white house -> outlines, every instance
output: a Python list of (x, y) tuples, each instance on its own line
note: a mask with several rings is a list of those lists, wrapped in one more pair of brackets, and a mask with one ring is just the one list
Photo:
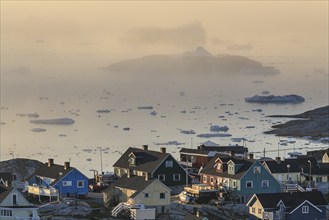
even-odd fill
[(28, 202), (22, 194), (15, 188), (9, 188), (0, 185), (0, 219), (3, 220), (39, 220), (40, 218), (38, 215), (38, 207)]

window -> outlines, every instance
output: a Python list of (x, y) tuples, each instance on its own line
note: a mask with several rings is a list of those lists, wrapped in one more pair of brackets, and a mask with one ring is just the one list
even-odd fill
[(284, 205), (281, 204), (280, 207), (280, 213), (283, 213), (284, 211)]
[(0, 216), (12, 216), (12, 210), (2, 209), (0, 212)]
[(17, 195), (15, 193), (13, 196), (13, 205), (17, 205)]
[(261, 187), (264, 188), (268, 188), (269, 186), (269, 180), (262, 180)]
[(217, 170), (221, 171), (222, 169), (222, 165), (223, 164), (219, 163), (217, 165)]
[(173, 167), (173, 161), (166, 161), (166, 167)]
[(322, 177), (316, 177), (316, 182), (322, 182)]
[(173, 180), (176, 181), (180, 181), (180, 174), (173, 174)]
[(135, 165), (135, 158), (131, 156), (130, 158), (129, 156), (129, 165)]
[(306, 214), (309, 213), (309, 206), (302, 206), (302, 214)]
[(203, 182), (206, 183), (207, 181), (207, 176), (203, 176)]
[(165, 193), (160, 193), (160, 199), (165, 199)]
[(253, 181), (246, 181), (246, 188), (253, 188)]
[(65, 186), (72, 186), (72, 181), (62, 181), (62, 185)]
[(84, 186), (84, 181), (83, 180), (79, 180), (78, 182), (77, 180), (77, 187), (79, 188), (83, 188)]
[(262, 214), (262, 209), (260, 208), (258, 208), (258, 214)]
[(236, 180), (233, 180), (233, 185), (232, 183), (234, 189), (235, 187), (236, 189)]
[(261, 172), (261, 167), (259, 166), (255, 166), (253, 170), (254, 170), (254, 174), (260, 174)]
[(148, 192), (147, 194), (146, 192), (144, 195), (145, 198), (148, 198), (149, 196)]
[(159, 180), (161, 181), (165, 181), (165, 174), (159, 174), (158, 177)]
[(212, 177), (210, 177), (210, 182), (213, 183), (214, 182), (214, 178)]
[(255, 208), (253, 206), (252, 211), (252, 213), (255, 213)]

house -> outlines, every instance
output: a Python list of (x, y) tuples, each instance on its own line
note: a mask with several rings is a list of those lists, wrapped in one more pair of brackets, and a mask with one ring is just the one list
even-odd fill
[(276, 158), (276, 160), (269, 160), (263, 161), (263, 165), (281, 184), (284, 183), (300, 183), (305, 181), (305, 177), (301, 175), (302, 171), (298, 164), (296, 160), (285, 160), (281, 161), (280, 158)]
[(43, 196), (55, 197), (73, 197), (82, 198), (87, 197), (88, 193), (88, 178), (78, 170), (75, 168), (70, 166), (70, 162), (66, 162), (62, 165), (54, 164), (54, 159), (48, 159), (48, 162), (27, 179), (28, 185), (28, 193), (36, 195)]
[(31, 204), (27, 201), (24, 197), (16, 188), (10, 187), (9, 188), (4, 186), (0, 185), (0, 219), (3, 220), (16, 220), (21, 218), (23, 219), (38, 220), (40, 219), (38, 215), (38, 207)]
[(188, 166), (197, 170), (201, 168), (199, 167), (204, 167), (215, 155), (217, 153), (225, 154), (234, 156), (247, 157), (248, 152), (248, 148), (241, 146), (212, 146), (200, 145), (196, 149), (186, 148), (182, 148), (180, 151), (180, 160), (183, 164)]
[(184, 185), (191, 182), (191, 178), (186, 172), (182, 166), (176, 161), (172, 155), (166, 152), (166, 148), (161, 148), (161, 152), (149, 150), (147, 145), (143, 145), (142, 149), (129, 147), (126, 151), (116, 162), (113, 166), (115, 174), (119, 177), (121, 177), (126, 174), (132, 176), (134, 175), (139, 176), (147, 176), (158, 179), (167, 186), (171, 187)]
[(326, 207), (327, 203), (321, 192), (317, 191), (312, 191), (310, 192), (303, 192), (281, 193), (274, 193), (254, 194), (251, 198), (246, 205), (249, 206), (250, 219), (284, 219), (288, 220), (305, 219), (309, 219), (326, 220)]
[(7, 186), (7, 187), (11, 186), (12, 182), (13, 180), (14, 182), (14, 175), (13, 177), (12, 173), (8, 172), (0, 172), (0, 185)]
[(115, 182), (115, 183), (104, 192), (103, 193), (104, 199), (104, 203), (110, 200), (114, 201), (114, 204), (125, 202), (131, 206), (139, 204), (143, 204), (147, 208), (151, 209), (154, 208), (157, 215), (166, 213), (170, 212), (170, 188), (168, 187), (159, 180), (155, 178), (151, 179), (148, 179), (148, 176), (134, 176), (124, 175)]
[(321, 150), (308, 151), (306, 156), (315, 157), (320, 164), (320, 162), (325, 163), (329, 163), (329, 156), (328, 158), (329, 152), (329, 148)]
[(228, 191), (232, 193), (237, 196), (242, 203), (248, 201), (251, 196), (256, 193), (272, 193), (280, 191), (280, 184), (270, 172), (262, 166), (261, 162), (257, 160), (251, 158), (247, 159), (239, 157), (234, 157), (226, 155), (217, 154), (203, 169), (200, 174), (202, 183), (205, 183), (214, 187), (224, 187)]

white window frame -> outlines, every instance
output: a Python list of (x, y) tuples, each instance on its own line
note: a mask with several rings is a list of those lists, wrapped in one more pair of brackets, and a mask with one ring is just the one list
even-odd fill
[(207, 176), (204, 175), (203, 178), (203, 182), (206, 183), (207, 181)]
[(252, 207), (252, 213), (254, 213), (255, 215), (256, 209), (255, 207), (254, 207)]
[[(179, 174), (173, 174), (173, 181), (180, 181), (181, 179), (181, 175)], [(179, 178), (174, 178), (177, 177)]]
[(262, 209), (260, 208), (258, 208), (258, 213), (259, 215), (262, 214)]
[(232, 183), (232, 188), (236, 188), (237, 186), (236, 182), (237, 184), (236, 180), (233, 180)]
[(253, 173), (256, 174), (261, 174), (261, 167), (259, 166), (255, 166), (253, 169)]
[(12, 210), (10, 209), (1, 209), (0, 214), (0, 216), (9, 217), (9, 216), (13, 216)]
[[(269, 188), (269, 180), (262, 180), (261, 185), (262, 188)], [(265, 183), (267, 183), (265, 187), (263, 184)]]
[(302, 206), (302, 214), (308, 214), (309, 212), (309, 206)]
[(173, 161), (166, 161), (166, 167), (173, 167)]
[(68, 186), (72, 186), (72, 181), (62, 181), (62, 186), (64, 187)]
[(165, 181), (165, 174), (158, 174), (158, 180), (163, 181)]
[[(82, 180), (78, 180), (77, 183), (77, 188), (84, 188), (84, 181)], [(79, 186), (79, 183), (82, 183), (82, 186)]]
[[(246, 186), (245, 184), (246, 188), (253, 188), (253, 181), (246, 181)], [(248, 187), (248, 183), (251, 183), (251, 187)]]

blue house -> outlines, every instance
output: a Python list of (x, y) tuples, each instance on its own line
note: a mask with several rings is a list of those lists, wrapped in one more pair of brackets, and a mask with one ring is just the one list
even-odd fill
[(88, 193), (88, 178), (78, 170), (75, 168), (70, 166), (70, 162), (66, 162), (62, 165), (54, 164), (54, 159), (48, 159), (48, 163), (47, 163), (36, 171), (34, 174), (27, 179), (28, 185), (28, 193), (37, 195), (41, 196), (58, 197), (71, 197), (82, 198), (87, 197)]
[(327, 203), (324, 197), (321, 192), (317, 191), (312, 191), (310, 192), (303, 192), (281, 193), (256, 194), (250, 199), (246, 205), (249, 206), (250, 219), (283, 219), (288, 220), (305, 219), (309, 219), (326, 220), (326, 207)]
[(262, 166), (261, 162), (257, 160), (250, 158), (249, 159), (219, 154), (216, 154), (203, 169), (200, 174), (200, 181), (209, 185), (216, 187), (221, 187), (225, 188), (229, 192), (230, 192), (236, 197), (243, 203), (247, 202), (253, 194), (258, 193), (270, 193), (279, 192), (281, 188), (280, 184), (269, 171)]

